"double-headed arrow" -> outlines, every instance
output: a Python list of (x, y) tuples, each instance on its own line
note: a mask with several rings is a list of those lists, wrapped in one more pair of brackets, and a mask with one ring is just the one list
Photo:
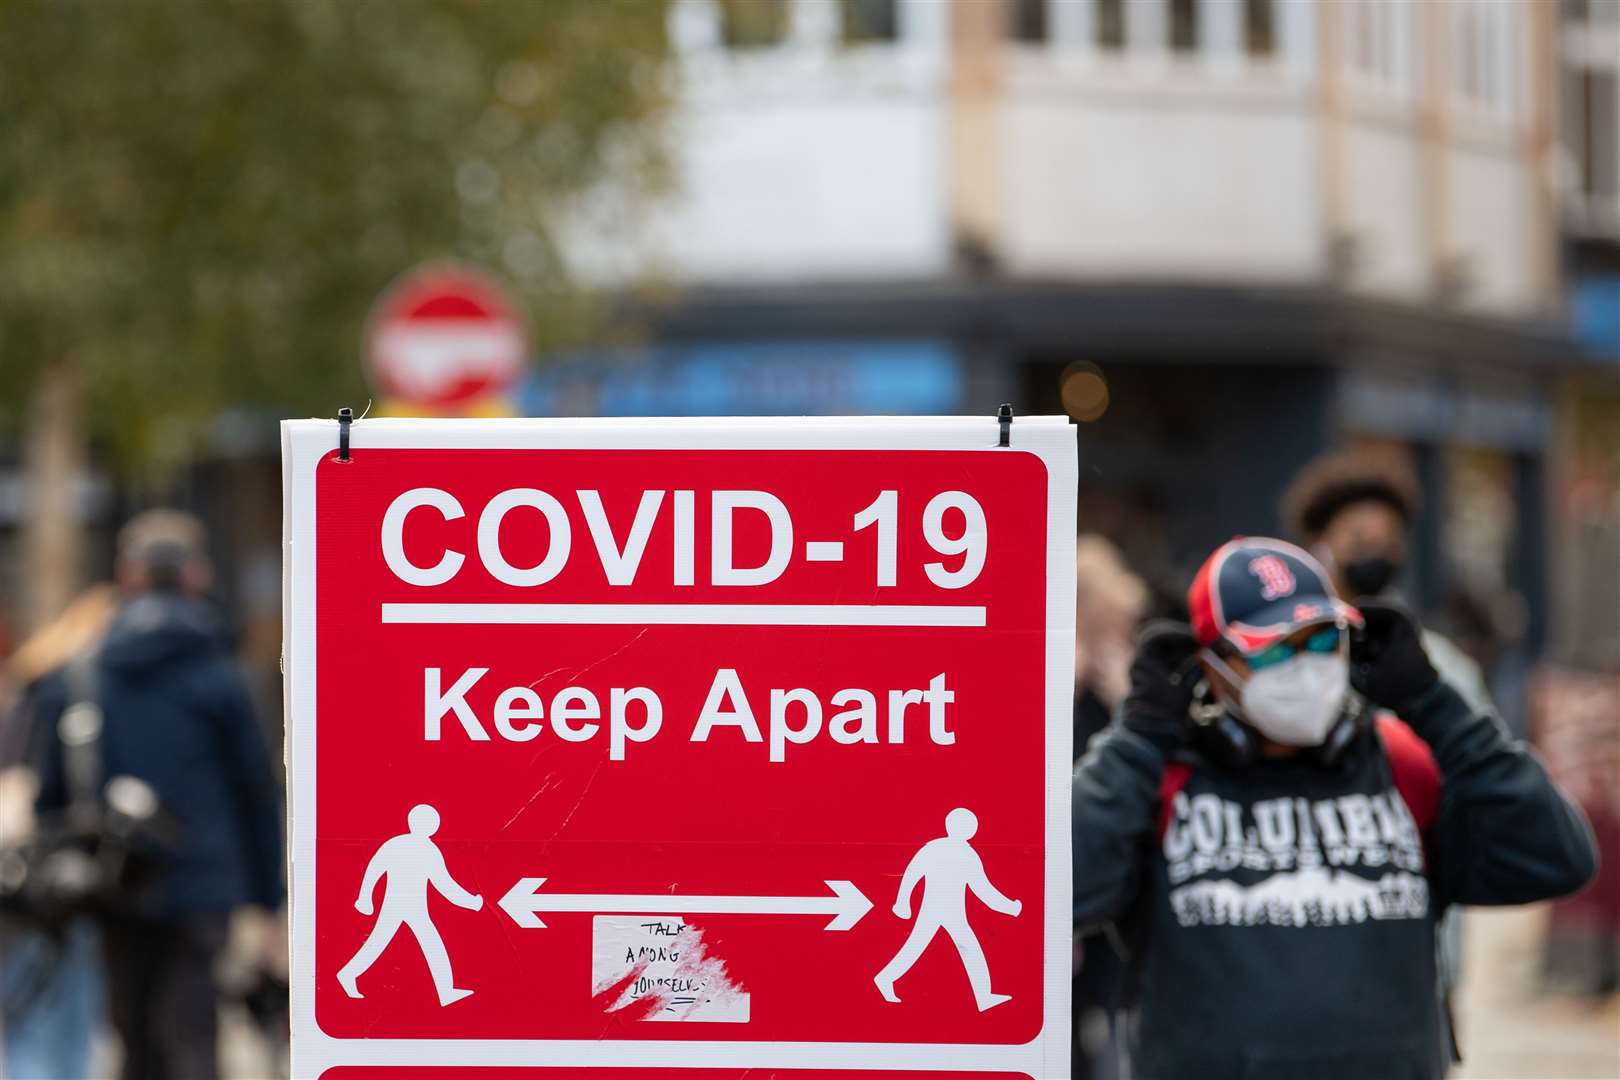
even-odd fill
[(540, 928), (545, 925), (538, 915), (541, 911), (634, 914), (718, 914), (833, 915), (827, 930), (849, 930), (873, 907), (870, 901), (850, 881), (825, 881), (833, 896), (715, 896), (660, 894), (543, 894), (538, 891), (545, 878), (520, 878), (498, 903), (519, 927)]

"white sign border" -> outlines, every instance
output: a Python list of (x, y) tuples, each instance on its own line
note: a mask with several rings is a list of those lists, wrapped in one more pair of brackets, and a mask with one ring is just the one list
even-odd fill
[(332, 420), (283, 421), (283, 654), (288, 802), (292, 1075), (314, 1078), (333, 1066), (572, 1066), (949, 1070), (1017, 1071), (1040, 1080), (1069, 1076), (1072, 907), (1070, 821), (1075, 610), (1076, 435), (1065, 417), (1020, 417), (1012, 424), (1011, 448), (999, 448), (996, 418), (840, 417), (731, 417), (694, 419), (626, 419), (366, 420), (352, 425), (352, 453), (384, 448), (447, 449), (949, 450), (1032, 454), (1042, 461), (1048, 477), (1047, 595), (1044, 994), (1042, 1031), (1025, 1045), (987, 1044), (495, 1039), (336, 1039), (319, 1030), (314, 1011), (315, 790), (316, 468), (337, 447), (338, 423)]

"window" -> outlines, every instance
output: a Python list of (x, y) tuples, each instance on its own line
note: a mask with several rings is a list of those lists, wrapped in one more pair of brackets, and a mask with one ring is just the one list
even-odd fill
[(1246, 49), (1251, 55), (1268, 55), (1275, 52), (1275, 0), (1244, 0), (1244, 28)]
[(1565, 3), (1564, 12), (1570, 20), (1564, 30), (1566, 46), (1561, 85), (1561, 138), (1569, 167), (1569, 194), (1580, 230), (1608, 236), (1620, 236), (1620, 56), (1613, 47), (1611, 35), (1620, 30), (1620, 0), (1586, 0), (1581, 4)]
[(1562, 9), (1563, 22), (1567, 25), (1584, 26), (1613, 26), (1620, 22), (1620, 0), (1563, 0)]
[(898, 32), (897, 0), (840, 0), (842, 36), (845, 43), (890, 42), (897, 40)]
[(1095, 16), (1096, 36), (1097, 43), (1101, 48), (1118, 50), (1124, 47), (1125, 37), (1124, 0), (1096, 0)]
[(1196, 50), (1198, 46), (1198, 0), (1170, 0), (1169, 7), (1170, 26), (1169, 27), (1171, 50), (1183, 52)]
[(1576, 148), (1580, 171), (1580, 183), (1583, 194), (1596, 201), (1613, 201), (1620, 193), (1620, 148), (1616, 147), (1620, 139), (1620, 117), (1617, 113), (1617, 99), (1620, 95), (1616, 74), (1612, 72), (1602, 73), (1591, 69), (1581, 72), (1578, 105), (1584, 121), (1580, 147)]
[(1481, 107), (1505, 114), (1511, 111), (1513, 92), (1509, 20), (1517, 13), (1509, 6), (1468, 1), (1453, 5), (1453, 89), (1459, 96)]
[(1600, 26), (1613, 26), (1620, 22), (1620, 0), (1564, 0), (1564, 20), (1569, 24)]
[(1483, 15), (1474, 4), (1466, 2), (1454, 9), (1457, 22), (1457, 39), (1456, 61), (1453, 67), (1456, 88), (1464, 97), (1478, 101), (1485, 101), (1489, 58), (1486, 23)]
[(1410, 37), (1416, 21), (1417, 5), (1397, 0), (1359, 0), (1343, 5), (1349, 66), (1363, 79), (1391, 90), (1410, 89)]
[(727, 48), (739, 49), (772, 46), (782, 42), (787, 34), (789, 15), (789, 0), (719, 0), (722, 40)]
[(1349, 7), (1348, 12), (1357, 24), (1354, 36), (1354, 58), (1356, 67), (1367, 74), (1381, 74), (1384, 68), (1387, 51), (1384, 32), (1384, 22), (1379, 8), (1369, 5)]
[(1047, 5), (1047, 0), (1010, 0), (1008, 11), (1010, 23), (1009, 30), (1010, 36), (1015, 40), (1027, 43), (1042, 43), (1048, 40), (1049, 35)]

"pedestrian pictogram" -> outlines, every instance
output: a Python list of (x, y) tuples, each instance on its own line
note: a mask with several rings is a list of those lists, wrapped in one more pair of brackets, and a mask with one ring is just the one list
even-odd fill
[(818, 1077), (927, 1073), (946, 1061), (964, 1077), (1068, 1075), (1070, 951), (1069, 792), (1073, 641), (1074, 433), (1062, 419), (1021, 418), (1007, 447), (995, 417), (919, 420), (354, 421), (349, 461), (338, 461), (337, 425), (319, 420), (286, 424), (293, 1040), (296, 1075), (392, 1067), (515, 1066), (578, 1070), (809, 1070)]
[(911, 896), (920, 885), (923, 893), (913, 928), (896, 955), (873, 979), (885, 1001), (898, 1004), (894, 983), (911, 969), (931, 941), (943, 930), (960, 955), (978, 1009), (982, 1012), (1011, 1000), (1009, 995), (992, 992), (988, 961), (967, 917), (966, 899), (969, 892), (993, 910), (1012, 917), (1021, 914), (1022, 902), (1005, 897), (987, 878), (982, 860), (969, 843), (979, 827), (976, 816), (967, 808), (955, 808), (945, 818), (946, 835), (927, 842), (905, 868), (893, 913), (900, 919), (912, 919)]
[(441, 1007), (472, 995), (472, 990), (453, 986), (451, 962), (441, 936), (428, 913), (428, 891), (430, 886), (457, 906), (475, 911), (483, 907), (483, 898), (462, 888), (451, 875), (441, 852), (431, 839), (441, 821), (433, 806), (424, 804), (413, 807), (408, 816), (409, 831), (385, 841), (368, 863), (355, 906), (362, 915), (372, 915), (374, 907), (373, 896), (380, 878), (383, 884), (383, 899), (375, 924), (358, 951), (335, 976), (349, 998), (361, 998), (356, 982), (388, 946), (402, 927), (411, 930), (427, 963)]

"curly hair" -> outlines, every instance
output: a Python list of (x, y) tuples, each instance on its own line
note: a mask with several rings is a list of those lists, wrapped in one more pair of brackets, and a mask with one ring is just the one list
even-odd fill
[(1301, 469), (1284, 493), (1280, 506), (1281, 520), (1294, 536), (1306, 541), (1313, 541), (1326, 529), (1336, 515), (1350, 505), (1366, 501), (1382, 502), (1395, 510), (1409, 526), (1418, 514), (1421, 502), (1417, 480), (1406, 458), (1395, 450), (1353, 448), (1324, 454)]

